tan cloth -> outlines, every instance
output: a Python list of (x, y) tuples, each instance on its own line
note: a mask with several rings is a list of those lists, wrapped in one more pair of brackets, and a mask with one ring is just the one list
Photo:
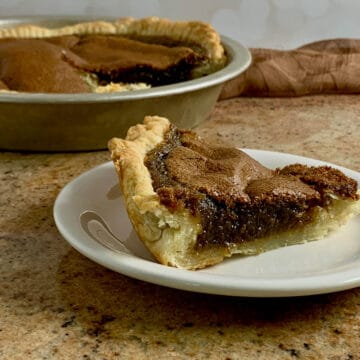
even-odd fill
[(248, 70), (234, 79), (227, 82), (224, 86), (219, 99), (224, 99), (239, 96), (298, 96), (312, 94), (348, 93), (360, 93), (360, 40), (354, 39), (336, 39), (312, 43), (297, 49), (285, 51), (266, 49), (251, 49), (253, 60), (252, 64)]

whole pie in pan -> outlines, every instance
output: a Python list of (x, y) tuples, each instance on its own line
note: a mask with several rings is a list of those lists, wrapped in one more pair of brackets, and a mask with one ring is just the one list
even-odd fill
[(144, 123), (130, 128), (125, 139), (113, 138), (108, 144), (119, 179), (129, 216), (139, 237), (160, 263), (185, 269), (197, 269), (218, 263), (234, 254), (253, 255), (276, 248), (319, 239), (346, 222), (351, 216), (360, 213), (360, 204), (357, 182), (336, 169), (328, 166), (313, 167), (300, 164), (294, 164), (273, 170), (265, 167), (242, 151), (224, 144), (217, 145), (202, 138), (192, 131), (178, 129), (165, 118), (154, 116), (145, 118)]
[(226, 55), (219, 35), (211, 25), (198, 21), (172, 21), (155, 17), (141, 19), (125, 18), (112, 22), (98, 21), (82, 23), (60, 28), (47, 28), (34, 25), (24, 25), (16, 27), (0, 29), (0, 90), (7, 91), (53, 93), (75, 93), (108, 92), (137, 89), (170, 84), (193, 79), (212, 73), (222, 68), (226, 62)]

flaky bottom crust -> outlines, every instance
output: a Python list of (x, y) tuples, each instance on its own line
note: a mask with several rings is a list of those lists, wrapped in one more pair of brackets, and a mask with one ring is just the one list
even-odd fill
[(195, 270), (218, 263), (234, 254), (253, 255), (284, 246), (292, 245), (320, 239), (343, 224), (351, 217), (360, 213), (360, 201), (345, 200), (337, 198), (333, 200), (331, 205), (325, 209), (320, 207), (316, 208), (313, 222), (301, 227), (262, 238), (237, 244), (212, 246), (199, 249), (195, 247), (197, 236), (201, 231), (201, 223), (199, 218), (191, 214), (187, 209), (171, 212), (159, 202), (159, 198), (153, 188), (151, 176), (144, 163), (146, 154), (164, 140), (164, 136), (170, 127), (170, 123), (168, 119), (156, 116), (149, 116), (144, 118), (144, 123), (130, 128), (125, 139), (112, 138), (109, 142), (109, 148), (119, 180), (129, 217), (140, 239), (160, 263), (180, 268)]

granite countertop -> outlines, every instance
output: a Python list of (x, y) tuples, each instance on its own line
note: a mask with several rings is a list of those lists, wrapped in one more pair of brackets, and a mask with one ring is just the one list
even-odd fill
[[(52, 215), (52, 207), (57, 194), (64, 185), (79, 174), (110, 159), (107, 151), (80, 153), (32, 154), (6, 152), (0, 153), (0, 359), (185, 359), (189, 358), (204, 359), (360, 359), (360, 288), (331, 294), (293, 298), (246, 298), (209, 295), (187, 292), (163, 287), (132, 279), (104, 268), (81, 255), (67, 244), (56, 229)], [(326, 160), (360, 171), (360, 104), (358, 96), (334, 96), (274, 99), (238, 98), (219, 102), (208, 121), (198, 128), (199, 132), (216, 140), (221, 138), (241, 147), (281, 151)]]

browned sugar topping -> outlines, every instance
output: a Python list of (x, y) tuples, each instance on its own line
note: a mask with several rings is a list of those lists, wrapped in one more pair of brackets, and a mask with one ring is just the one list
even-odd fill
[(328, 166), (312, 167), (308, 167), (298, 164), (294, 164), (285, 167), (278, 172), (287, 176), (291, 175), (295, 176), (305, 183), (316, 187), (316, 190), (322, 194), (326, 194), (327, 192), (331, 192), (342, 197), (348, 197), (354, 199), (358, 199), (357, 190), (357, 182), (353, 179), (347, 177), (339, 170)]
[(151, 174), (154, 188), (163, 204), (172, 209), (185, 207), (201, 218), (202, 232), (198, 237), (198, 246), (205, 246), (211, 244), (228, 244), (245, 241), (268, 235), (275, 231), (287, 230), (311, 221), (314, 207), (325, 206), (330, 201), (329, 192), (342, 197), (356, 198), (357, 183), (337, 170), (327, 167), (308, 167), (297, 164), (273, 171), (263, 166), (254, 159), (238, 149), (211, 144), (189, 131), (181, 131), (172, 126), (166, 137), (166, 140), (153, 151), (148, 154), (145, 163)]
[(183, 47), (173, 47), (173, 48), (155, 44), (147, 44), (140, 41), (132, 40), (126, 38), (111, 36), (113, 37), (97, 35), (99, 36), (88, 36), (81, 39), (71, 47), (71, 51), (64, 56), (69, 58), (74, 54), (78, 55), (74, 59), (74, 63), (78, 62), (77, 66), (80, 68), (84, 67), (90, 71), (115, 71), (119, 69), (127, 69), (137, 67), (151, 66), (154, 69), (164, 71), (175, 64), (179, 63), (182, 60), (194, 55), (193, 51), (189, 48)]
[(90, 87), (80, 74), (89, 73), (97, 76), (101, 84), (112, 82), (145, 82), (154, 86), (190, 79), (191, 70), (196, 62), (200, 60), (190, 48), (183, 46), (165, 46), (157, 44), (151, 44), (118, 36), (104, 35), (91, 35), (77, 36), (73, 35), (42, 39), (0, 39), (0, 88), (28, 92), (63, 93), (85, 93), (91, 91)]
[(86, 83), (79, 75), (79, 71), (63, 59), (62, 48), (42, 40), (26, 39), (20, 39), (16, 40), (0, 40), (0, 80), (11, 90), (26, 92), (67, 93), (71, 93), (90, 92), (89, 86)]

